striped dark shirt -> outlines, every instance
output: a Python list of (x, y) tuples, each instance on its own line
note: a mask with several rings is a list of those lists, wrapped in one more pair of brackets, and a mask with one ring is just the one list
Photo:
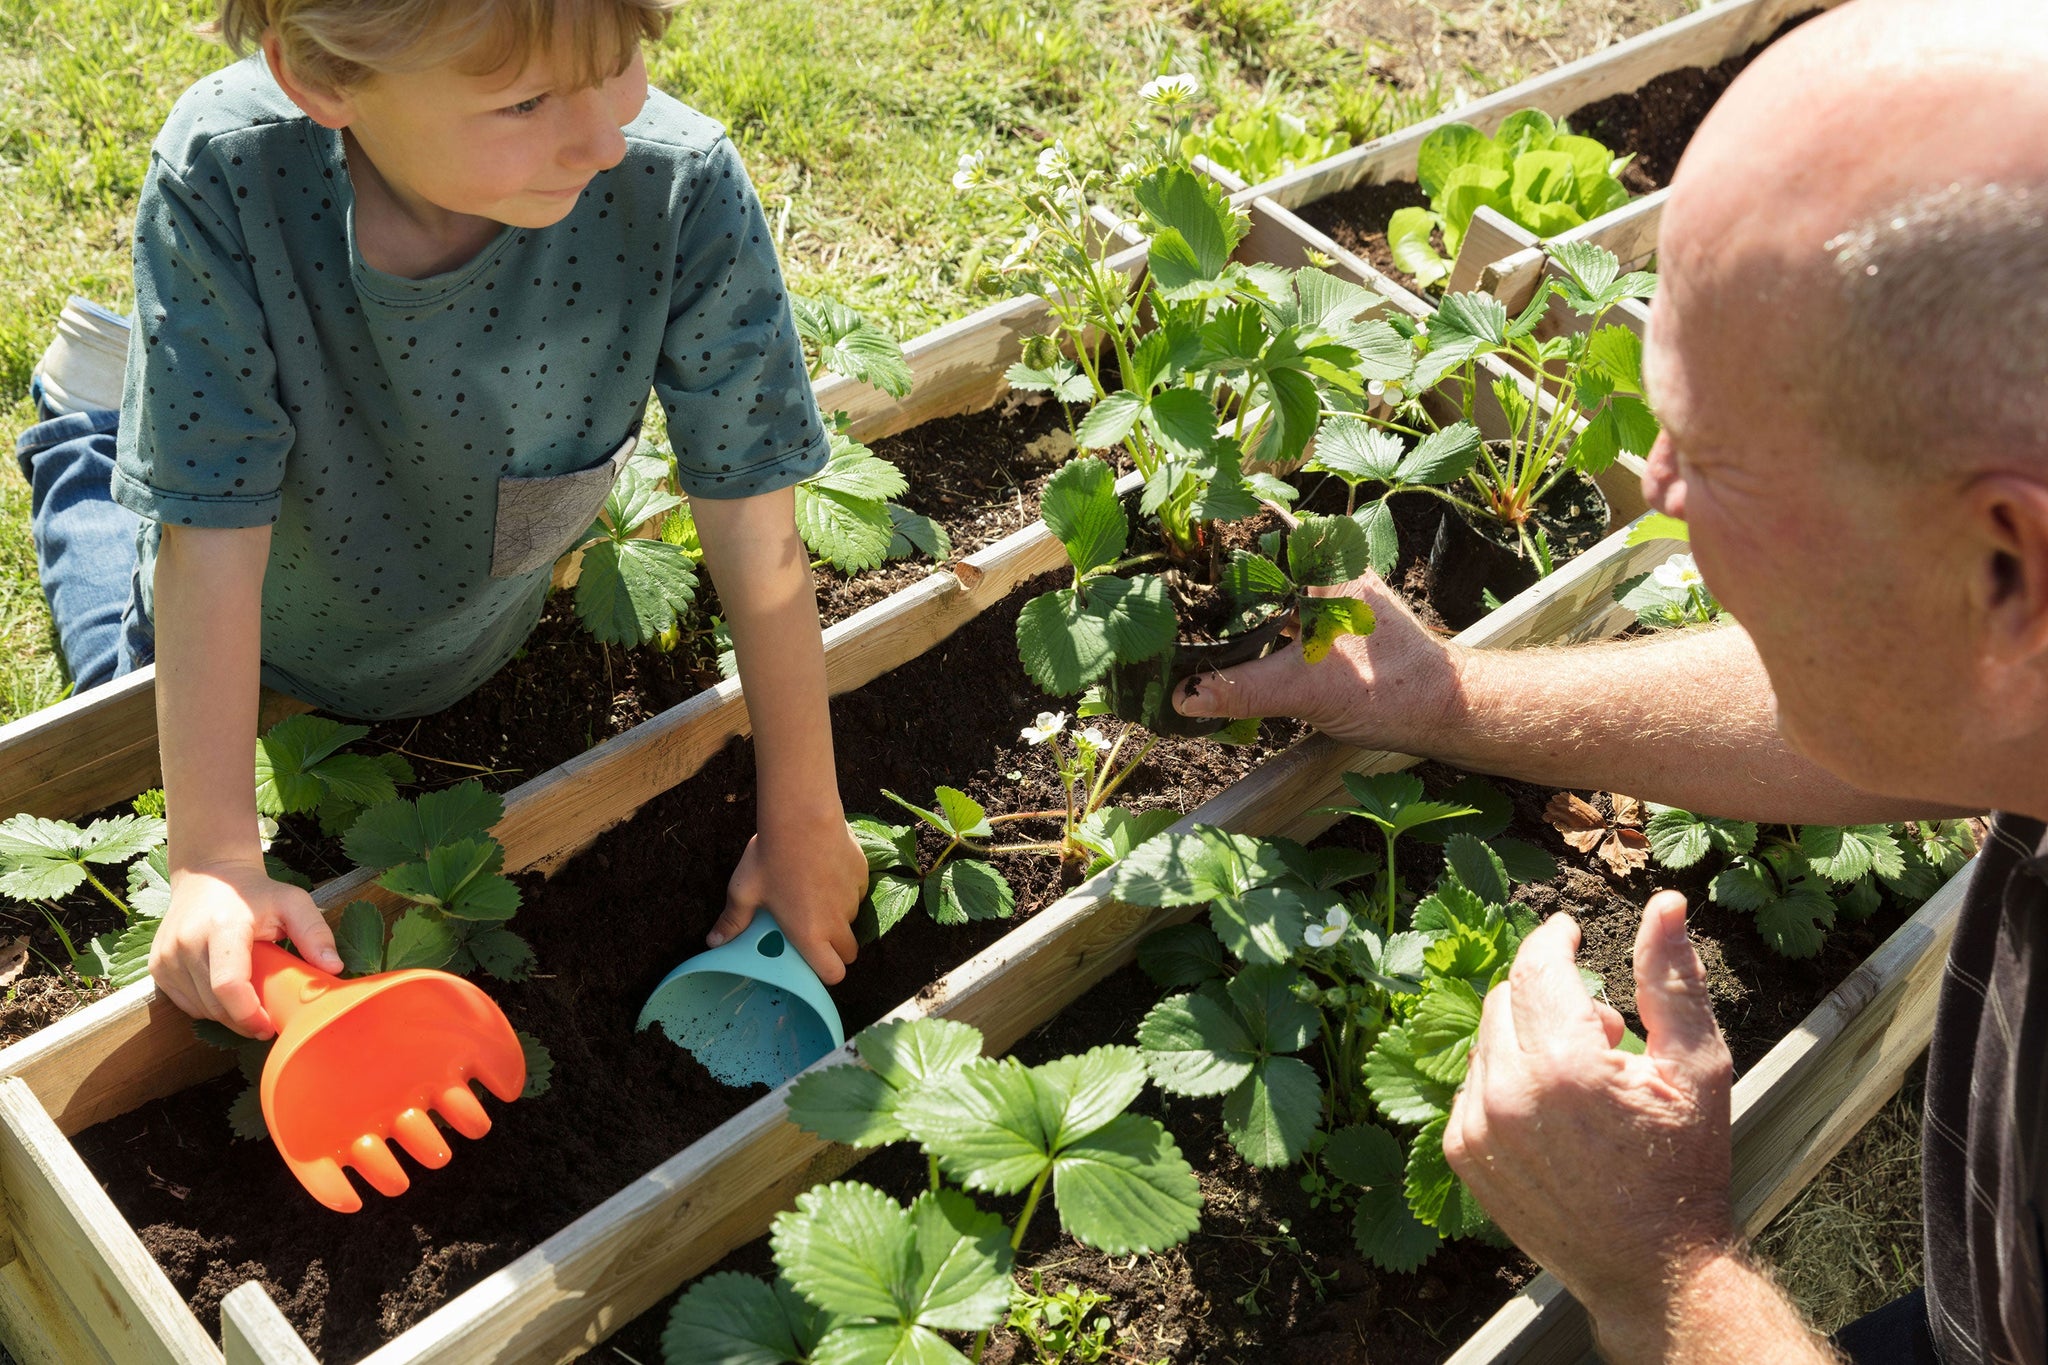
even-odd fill
[(2048, 1186), (2048, 843), (2041, 820), (1997, 816), (1963, 903), (1943, 982), (1929, 1057), (1923, 1139), (1926, 1297), (1931, 1334), (1946, 1365), (2048, 1365), (2043, 1205)]

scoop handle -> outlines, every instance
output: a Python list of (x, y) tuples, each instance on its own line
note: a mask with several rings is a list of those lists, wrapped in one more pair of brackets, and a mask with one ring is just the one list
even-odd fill
[(251, 947), (252, 985), (275, 1026), (281, 1033), (297, 1013), (327, 991), (340, 984), (340, 978), (313, 966), (273, 943), (256, 941)]

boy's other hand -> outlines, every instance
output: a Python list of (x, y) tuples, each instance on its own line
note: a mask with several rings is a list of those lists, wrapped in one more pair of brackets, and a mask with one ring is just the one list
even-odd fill
[(786, 937), (826, 985), (838, 984), (858, 953), (852, 925), (868, 886), (867, 860), (842, 819), (806, 834), (763, 831), (752, 838), (729, 883), (727, 905), (706, 939), (715, 948), (748, 927), (757, 909), (767, 908)]
[(327, 971), (340, 972), (343, 966), (328, 925), (307, 891), (270, 879), (262, 863), (212, 863), (172, 871), (171, 904), (154, 938), (149, 969), (158, 987), (181, 1009), (196, 1018), (211, 1018), (246, 1036), (266, 1040), (277, 1031), (252, 986), (251, 944), (289, 938), (304, 960)]

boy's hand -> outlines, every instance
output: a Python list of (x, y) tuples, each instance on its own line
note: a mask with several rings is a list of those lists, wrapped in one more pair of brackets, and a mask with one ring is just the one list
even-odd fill
[(843, 819), (805, 834), (762, 831), (752, 838), (729, 883), (727, 905), (706, 939), (715, 948), (748, 927), (757, 909), (767, 908), (784, 934), (825, 984), (838, 984), (858, 953), (852, 925), (868, 886), (868, 863)]
[(246, 1036), (266, 1040), (276, 1031), (251, 982), (251, 943), (289, 938), (304, 959), (325, 970), (338, 973), (343, 967), (330, 929), (307, 891), (271, 879), (260, 861), (205, 864), (171, 872), (171, 904), (154, 938), (149, 969), (157, 985), (178, 1007), (196, 1018), (211, 1018)]

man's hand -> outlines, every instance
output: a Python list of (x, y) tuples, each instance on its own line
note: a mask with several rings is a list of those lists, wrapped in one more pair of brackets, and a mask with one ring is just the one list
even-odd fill
[(1460, 695), (1458, 648), (1436, 637), (1386, 584), (1370, 573), (1338, 588), (1309, 590), (1315, 595), (1347, 595), (1366, 603), (1377, 618), (1370, 635), (1340, 637), (1329, 655), (1313, 666), (1305, 661), (1298, 642), (1258, 660), (1196, 679), (1192, 689), (1178, 688), (1173, 701), (1180, 713), (1191, 716), (1251, 717), (1284, 716), (1305, 720), (1335, 739), (1367, 747), (1423, 753), (1457, 707)]
[(868, 886), (868, 869), (865, 857), (842, 819), (809, 835), (762, 832), (752, 838), (729, 883), (727, 904), (706, 939), (714, 948), (746, 929), (758, 909), (767, 908), (788, 940), (827, 985), (839, 983), (858, 953), (852, 925)]
[(1687, 1280), (1732, 1249), (1730, 1119), (1731, 1058), (1710, 1010), (1705, 970), (1685, 934), (1685, 900), (1675, 892), (1659, 892), (1647, 905), (1635, 944), (1637, 1003), (1647, 1037), (1643, 1056), (1617, 1051), (1624, 1024), (1615, 1010), (1588, 997), (1574, 966), (1580, 930), (1567, 915), (1553, 916), (1525, 939), (1507, 980), (1488, 994), (1468, 1073), (1444, 1134), (1445, 1157), (1505, 1233), (1564, 1283), (1601, 1324), (1603, 1346), (1622, 1344), (1621, 1358), (1658, 1358), (1671, 1306)]
[(149, 968), (157, 986), (181, 1009), (196, 1018), (211, 1018), (248, 1037), (266, 1039), (277, 1031), (252, 986), (251, 944), (289, 938), (302, 957), (322, 969), (338, 973), (343, 967), (330, 930), (311, 896), (300, 888), (272, 880), (260, 863), (224, 862), (171, 871), (171, 903), (154, 937)]

